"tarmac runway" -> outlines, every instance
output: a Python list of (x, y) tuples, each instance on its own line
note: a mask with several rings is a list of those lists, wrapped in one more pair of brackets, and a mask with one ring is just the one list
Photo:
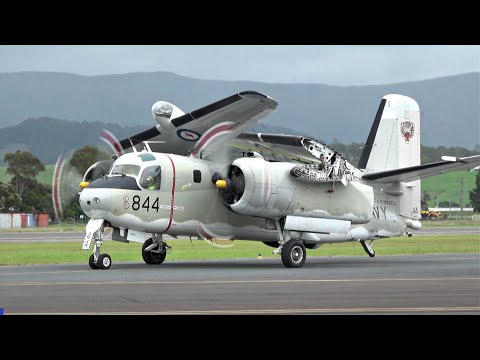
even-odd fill
[(209, 314), (480, 314), (480, 254), (437, 254), (425, 255), (378, 256), (374, 258), (345, 256), (309, 258), (301, 269), (286, 269), (279, 258), (255, 260), (181, 261), (167, 261), (159, 266), (149, 266), (143, 263), (116, 263), (114, 258), (111, 270), (90, 270), (87, 264), (16, 266), (0, 267), (0, 308), (4, 308), (4, 314)]

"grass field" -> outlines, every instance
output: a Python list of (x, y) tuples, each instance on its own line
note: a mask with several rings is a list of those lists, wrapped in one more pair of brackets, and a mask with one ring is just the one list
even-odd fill
[(470, 203), (469, 193), (475, 186), (475, 182), (476, 172), (464, 171), (454, 171), (452, 172), (443, 174), (424, 179), (421, 185), (422, 195), (425, 190), (430, 194), (431, 199), (428, 203), (429, 207), (435, 207), (434, 199), (436, 195), (439, 201), (450, 201), (460, 203), (461, 177), (464, 177), (463, 205)]
[[(46, 243), (0, 243), (0, 265), (52, 264), (67, 263), (86, 263), (92, 251), (81, 250), (81, 242)], [(480, 237), (475, 235), (461, 235), (457, 236), (425, 236), (399, 237), (374, 241), (374, 248), (377, 256), (401, 254), (459, 253), (480, 253)], [(233, 247), (227, 248), (216, 248), (201, 240), (174, 240), (168, 242), (173, 251), (167, 255), (166, 261), (185, 260), (217, 259), (247, 258), (256, 259), (258, 255), (262, 253), (262, 258), (280, 256), (271, 254), (273, 249), (260, 242), (250, 241), (236, 241)], [(102, 247), (102, 253), (108, 253), (112, 258), (113, 262), (133, 261), (142, 262), (141, 251), (141, 244), (135, 243), (126, 244), (114, 241), (106, 241)], [(367, 256), (358, 241), (338, 244), (326, 244), (315, 250), (307, 250), (307, 256)]]
[[(47, 184), (51, 185), (53, 176), (53, 173), (55, 165), (45, 165), (45, 171), (43, 171), (37, 176), (37, 180), (41, 183)], [(10, 181), (11, 177), (10, 175), (6, 173), (6, 167), (4, 166), (0, 166), (0, 182), (6, 183)]]

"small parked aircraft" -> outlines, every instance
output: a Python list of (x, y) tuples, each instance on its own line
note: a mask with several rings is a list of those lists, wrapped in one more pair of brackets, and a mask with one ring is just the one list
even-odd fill
[(86, 235), (82, 248), (88, 250), (94, 244), (88, 265), (93, 269), (109, 269), (112, 262), (110, 256), (100, 252), (105, 228), (112, 228), (112, 240), (143, 243), (141, 254), (146, 264), (161, 265), (171, 248), (162, 235), (258, 241), (275, 248), (274, 253), (280, 254), (283, 264), (290, 268), (302, 267), (306, 258), (306, 249), (314, 249), (326, 243), (358, 241), (369, 256), (374, 257), (373, 240), (412, 234), (407, 230), (421, 228), (421, 198), (420, 179), (454, 170), (468, 169), (480, 164), (480, 155), (463, 158), (444, 157), (438, 162), (420, 165), (420, 111), (417, 102), (406, 96), (391, 94), (382, 98), (358, 165), (354, 167), (341, 154), (312, 137), (244, 132), (277, 109), (278, 103), (267, 95), (254, 91), (244, 91), (188, 113), (165, 101), (155, 102), (151, 112), (158, 125), (118, 142), (111, 133), (105, 136), (116, 152), (116, 159), (96, 162), (87, 170), (81, 183), (80, 206), (90, 219), (86, 227)]

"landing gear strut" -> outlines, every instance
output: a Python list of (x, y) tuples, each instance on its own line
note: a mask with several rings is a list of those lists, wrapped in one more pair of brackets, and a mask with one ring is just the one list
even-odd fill
[(83, 244), (82, 249), (90, 249), (90, 243), (93, 239), (94, 247), (93, 254), (90, 255), (88, 262), (90, 268), (94, 270), (102, 269), (106, 270), (110, 268), (112, 263), (111, 258), (108, 254), (100, 254), (100, 248), (103, 243), (104, 221), (103, 219), (91, 219), (87, 225), (86, 230), (87, 230), (87, 234)]
[(359, 241), (361, 244), (366, 253), (371, 257), (374, 257), (375, 255), (375, 253), (373, 249), (373, 240), (370, 241), (370, 244), (368, 244), (363, 240), (359, 240)]
[(145, 263), (149, 265), (157, 265), (161, 264), (165, 260), (167, 252), (171, 247), (164, 242), (161, 234), (158, 235), (154, 234), (154, 237), (147, 239), (144, 243), (142, 247), (142, 257)]
[(94, 235), (94, 250), (93, 254), (89, 257), (89, 261), (88, 261), (90, 268), (96, 270), (101, 269), (106, 270), (110, 268), (112, 263), (111, 258), (108, 254), (100, 254), (100, 249), (103, 242), (102, 238), (103, 236), (103, 226), (100, 232), (100, 229), (98, 232), (97, 238), (95, 238), (96, 232)]
[(290, 231), (281, 228), (280, 221), (276, 220), (275, 222), (280, 240), (279, 241), (280, 246), (272, 252), (275, 254), (281, 253), (282, 262), (286, 268), (297, 268), (302, 267), (306, 259), (306, 249), (304, 244), (302, 240), (290, 238)]

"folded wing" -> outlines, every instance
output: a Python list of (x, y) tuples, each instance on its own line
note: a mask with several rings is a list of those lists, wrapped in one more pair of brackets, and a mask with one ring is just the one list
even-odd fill
[(120, 141), (121, 147), (126, 150), (139, 143), (146, 141), (150, 142), (150, 146), (153, 151), (175, 153), (175, 154), (200, 156), (204, 153), (212, 152), (227, 141), (236, 137), (248, 128), (267, 116), (278, 108), (278, 103), (267, 95), (254, 91), (243, 91), (171, 120), (170, 126), (164, 128), (158, 125)]

